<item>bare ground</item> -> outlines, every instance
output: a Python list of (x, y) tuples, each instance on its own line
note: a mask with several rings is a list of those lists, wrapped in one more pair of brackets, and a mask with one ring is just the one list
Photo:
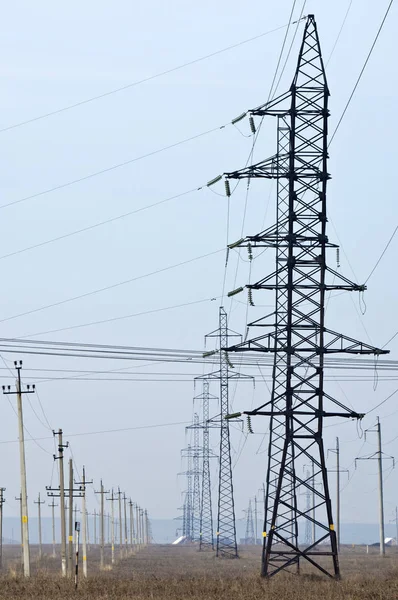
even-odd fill
[(240, 559), (234, 560), (216, 559), (212, 553), (199, 553), (195, 547), (175, 547), (158, 545), (147, 548), (138, 553), (119, 559), (119, 548), (116, 552), (118, 559), (114, 567), (110, 568), (110, 549), (106, 549), (106, 569), (99, 571), (99, 548), (91, 548), (88, 557), (89, 576), (87, 580), (80, 578), (78, 591), (74, 589), (73, 580), (60, 578), (60, 558), (51, 558), (51, 549), (47, 546), (42, 561), (38, 562), (36, 547), (32, 551), (32, 576), (28, 581), (21, 577), (18, 547), (5, 547), (3, 573), (0, 577), (0, 599), (27, 598), (49, 600), (76, 598), (101, 600), (126, 599), (147, 600), (151, 599), (204, 600), (257, 600), (261, 599), (278, 600), (398, 600), (398, 552), (391, 548), (384, 558), (379, 557), (375, 548), (367, 555), (365, 547), (344, 548), (340, 558), (343, 579), (338, 582), (308, 571), (304, 567), (300, 576), (283, 573), (268, 581), (259, 578), (260, 548), (242, 547)]

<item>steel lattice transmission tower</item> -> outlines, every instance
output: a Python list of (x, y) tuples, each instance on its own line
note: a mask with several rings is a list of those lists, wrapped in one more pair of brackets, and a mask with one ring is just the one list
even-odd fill
[(199, 422), (199, 415), (195, 412), (192, 426), (185, 428), (193, 430), (193, 446), (189, 446), (186, 450), (183, 451), (183, 456), (187, 457), (189, 461), (189, 475), (193, 481), (191, 497), (191, 540), (195, 541), (199, 540), (200, 524), (200, 514), (201, 510), (200, 505), (201, 498), (200, 491), (200, 466), (201, 450), (199, 442), (200, 430), (202, 426)]
[(199, 417), (196, 412), (194, 415), (194, 435), (193, 458), (193, 500), (192, 504), (193, 514), (193, 534), (192, 536), (194, 541), (198, 541), (200, 536), (200, 502), (201, 498), (200, 491), (200, 458), (201, 450), (199, 442)]
[(201, 400), (202, 404), (202, 409), (203, 421), (202, 425), (203, 433), (203, 443), (202, 452), (203, 452), (202, 471), (201, 504), (200, 502), (199, 550), (214, 550), (213, 523), (212, 507), (211, 484), (210, 461), (210, 457), (213, 456), (210, 452), (210, 425), (209, 402), (210, 398), (214, 398), (214, 396), (210, 396), (209, 387), (209, 382), (206, 378), (202, 380), (203, 391), (201, 395), (197, 396), (194, 400)]
[[(312, 540), (312, 532), (311, 521), (307, 519), (306, 518), (305, 527), (305, 544), (308, 548), (311, 544)], [(308, 487), (305, 493), (306, 499), (306, 509), (308, 513), (311, 511), (311, 491)], [(306, 470), (306, 481), (310, 481), (310, 471)]]
[(247, 511), (246, 524), (246, 530), (245, 541), (246, 545), (254, 545), (255, 543), (255, 538), (254, 525), (253, 516), (252, 503), (250, 498)]
[(193, 500), (192, 477), (193, 473), (192, 468), (192, 458), (193, 454), (191, 445), (187, 445), (189, 446), (181, 451), (181, 457), (187, 459), (187, 471), (179, 474), (186, 475), (187, 487), (184, 497), (183, 510), (183, 534), (187, 539), (188, 541), (192, 541), (193, 537)]
[[(217, 524), (216, 539), (217, 537), (216, 556), (228, 558), (238, 558), (238, 553), (236, 534), (236, 528), (232, 473), (230, 434), (229, 422), (226, 418), (229, 413), (229, 380), (234, 379), (247, 379), (252, 377), (232, 371), (227, 352), (223, 349), (228, 347), (230, 337), (241, 337), (241, 335), (228, 329), (227, 313), (222, 306), (219, 310), (219, 328), (205, 337), (208, 338), (217, 338), (219, 345), (219, 370), (206, 375), (206, 379), (218, 379), (220, 383), (220, 418), (219, 422), (220, 430), (219, 475)], [(203, 353), (205, 357), (216, 353), (217, 351)]]
[[(314, 15), (308, 15), (294, 79), (288, 92), (249, 112), (252, 117), (270, 115), (277, 119), (277, 155), (244, 169), (225, 174), (228, 179), (261, 178), (277, 180), (277, 224), (231, 245), (249, 248), (249, 257), (256, 248), (276, 248), (276, 269), (256, 283), (247, 285), (248, 290), (273, 290), (276, 295), (275, 311), (249, 324), (249, 332), (258, 327), (261, 334), (235, 346), (227, 346), (223, 340), (222, 348), (235, 352), (269, 352), (274, 354), (273, 383), (270, 400), (246, 414), (270, 416), (270, 427), (262, 567), (262, 574), (268, 577), (290, 567), (298, 572), (300, 559), (304, 559), (325, 574), (338, 577), (339, 569), (336, 536), (334, 528), (322, 435), (324, 417), (362, 417), (324, 392), (324, 358), (327, 353), (381, 354), (386, 352), (327, 329), (325, 325), (325, 295), (331, 290), (363, 291), (365, 286), (353, 283), (326, 265), (327, 248), (336, 248), (327, 238), (326, 185), (330, 177), (327, 168), (327, 130), (329, 94)], [(309, 546), (300, 548), (298, 538), (298, 519), (316, 523), (317, 539)], [(309, 489), (317, 505), (298, 509), (298, 496)], [(315, 477), (302, 475), (302, 465), (304, 461), (313, 465)]]

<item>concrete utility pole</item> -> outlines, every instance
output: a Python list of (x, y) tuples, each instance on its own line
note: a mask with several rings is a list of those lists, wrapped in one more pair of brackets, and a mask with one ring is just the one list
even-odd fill
[(396, 537), (395, 542), (397, 547), (398, 545), (398, 508), (396, 505), (395, 512), (395, 518), (390, 522), (394, 522), (396, 526)]
[(46, 501), (41, 501), (40, 497), (40, 493), (39, 491), (38, 497), (38, 501), (34, 501), (34, 503), (38, 505), (38, 524), (39, 544), (39, 561), (43, 560), (42, 559), (42, 531), (41, 510), (41, 505), (46, 503), (44, 502)]
[(254, 510), (255, 526), (254, 531), (255, 529), (255, 545), (257, 545), (258, 539), (258, 515), (257, 504), (258, 500), (256, 494), (254, 497)]
[(21, 562), (22, 568), (24, 564), (23, 547), (23, 532), (22, 527), (23, 523), (22, 518), (22, 496), (20, 493), (19, 497), (15, 497), (15, 500), (19, 502), (20, 508), (20, 532), (21, 558)]
[[(86, 506), (86, 487), (88, 483), (92, 484), (92, 481), (86, 481), (85, 468), (83, 465), (82, 481), (75, 484), (79, 486), (79, 490), (81, 494), (82, 500), (82, 538), (83, 560), (83, 576), (87, 579), (87, 555), (88, 533), (87, 513)], [(76, 523), (78, 518), (75, 518)], [(76, 534), (79, 533), (76, 529)]]
[(83, 538), (82, 542), (83, 544), (83, 576), (87, 579), (87, 540), (88, 536), (87, 527), (87, 521), (86, 498), (86, 485), (85, 472), (85, 468), (83, 465), (83, 472), (82, 489), (83, 493), (82, 502), (82, 508), (83, 516), (82, 514), (83, 524), (83, 532), (82, 530)]
[(140, 510), (141, 529), (142, 535), (143, 544), (144, 546), (146, 545), (145, 534), (144, 514), (144, 510), (142, 509), (141, 509)]
[[(349, 471), (346, 469), (341, 469), (340, 464), (340, 456), (339, 439), (340, 438), (336, 437), (336, 445), (335, 449), (329, 449), (327, 453), (331, 452), (336, 454), (336, 470), (335, 468), (336, 476), (336, 523), (337, 545), (339, 551), (340, 549), (340, 531), (341, 513), (340, 509), (341, 505), (340, 498), (340, 474), (343, 472), (347, 472), (349, 475)], [(329, 472), (333, 472), (334, 471), (328, 468)]]
[(115, 503), (116, 499), (114, 496), (114, 492), (112, 487), (111, 497), (107, 499), (107, 500), (111, 502), (111, 560), (112, 566), (115, 562), (115, 528), (114, 507), (114, 501)]
[(150, 542), (149, 537), (149, 523), (148, 512), (146, 508), (144, 513), (145, 515), (145, 529), (146, 541), (146, 545), (149, 545)]
[(5, 501), (4, 495), (4, 491), (7, 489), (3, 487), (0, 487), (0, 569), (2, 569), (3, 563), (2, 559), (3, 555), (3, 505)]
[(137, 539), (137, 550), (140, 550), (141, 544), (141, 531), (139, 513), (139, 509), (140, 511), (138, 504), (136, 504), (136, 519)]
[(57, 432), (53, 432), (54, 437), (58, 437), (58, 456), (54, 456), (54, 460), (59, 460), (59, 478), (60, 482), (58, 490), (49, 486), (45, 486), (49, 497), (60, 497), (60, 509), (61, 531), (61, 560), (62, 576), (66, 577), (67, 573), (66, 532), (65, 505), (64, 467), (64, 449), (68, 447), (68, 443), (63, 444), (63, 433), (61, 428)]
[(121, 501), (121, 497), (122, 491), (121, 493), (120, 488), (118, 488), (118, 497), (119, 517), (119, 535), (120, 555), (122, 558), (123, 554), (123, 537), (122, 530), (123, 532), (122, 512)]
[(130, 540), (131, 552), (133, 552), (135, 540), (135, 533), (134, 520), (133, 507), (133, 503), (131, 499), (129, 500), (130, 518)]
[(69, 514), (69, 524), (68, 547), (68, 573), (71, 578), (73, 575), (73, 530), (74, 532), (73, 523), (73, 488), (74, 484), (73, 475), (73, 463), (72, 459), (69, 459)]
[(384, 519), (384, 508), (383, 485), (383, 473), (382, 454), (381, 433), (381, 429), (379, 417), (377, 417), (377, 423), (378, 445), (378, 463), (379, 485), (379, 509), (380, 531), (380, 554), (385, 556), (385, 542)]
[[(358, 460), (378, 460), (378, 472), (379, 494), (379, 521), (380, 543), (380, 555), (385, 556), (385, 541), (384, 518), (384, 509), (383, 486), (383, 456), (381, 434), (381, 427), (379, 417), (377, 417), (376, 428), (374, 429), (369, 429), (365, 430), (365, 441), (366, 439), (366, 434), (372, 432), (377, 433), (378, 445), (378, 450), (372, 455), (364, 457), (357, 457), (355, 460), (355, 467)], [(384, 457), (393, 460), (393, 465), (395, 465), (394, 457), (390, 456)]]
[(103, 483), (101, 478), (100, 491), (95, 493), (100, 493), (100, 504), (101, 508), (100, 517), (100, 568), (104, 570), (104, 557), (105, 535), (105, 525), (104, 502), (104, 494), (110, 492), (105, 492), (104, 489)]
[(86, 509), (86, 514), (87, 532), (87, 545), (89, 552), (91, 548), (90, 545), (90, 537), (89, 520), (88, 518), (89, 514), (87, 510)]
[[(17, 398), (17, 411), (18, 417), (19, 439), (20, 467), (21, 489), (22, 530), (23, 565), (24, 569), (24, 577), (30, 577), (30, 555), (29, 540), (28, 517), (27, 488), (25, 450), (22, 399), (21, 373), (22, 365), (22, 361), (14, 361), (14, 365), (17, 371), (16, 392), (11, 391), (10, 385), (6, 389), (3, 385), (3, 393), (7, 395), (16, 394)], [(34, 393), (36, 387), (28, 385), (24, 393)]]
[(98, 545), (97, 544), (97, 526), (96, 528), (97, 522), (97, 516), (96, 509), (94, 509), (94, 514), (93, 512), (94, 520), (94, 546)]
[(337, 487), (336, 492), (337, 499), (336, 506), (337, 532), (337, 546), (340, 551), (340, 458), (339, 439), (340, 438), (336, 437), (336, 447), (335, 451), (336, 455), (336, 476), (337, 484), (336, 482)]
[(52, 502), (49, 506), (51, 507), (52, 511), (52, 539), (53, 551), (52, 555), (54, 559), (56, 556), (56, 544), (55, 525), (55, 507), (59, 506), (55, 504), (54, 500), (54, 498)]
[(128, 532), (127, 513), (127, 502), (125, 493), (123, 494), (124, 512), (124, 524), (125, 544), (125, 554), (127, 557), (128, 553)]

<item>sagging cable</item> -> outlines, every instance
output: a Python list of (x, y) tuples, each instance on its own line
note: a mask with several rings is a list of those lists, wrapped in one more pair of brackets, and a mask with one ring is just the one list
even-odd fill
[(244, 288), (242, 287), (238, 287), (240, 288), (236, 288), (236, 289), (229, 292), (228, 292), (227, 296), (230, 297), (232, 297), (242, 292)]

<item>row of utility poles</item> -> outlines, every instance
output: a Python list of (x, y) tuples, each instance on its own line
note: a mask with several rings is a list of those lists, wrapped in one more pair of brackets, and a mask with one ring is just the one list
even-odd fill
[[(58, 454), (54, 456), (54, 460), (59, 462), (59, 487), (46, 486), (47, 494), (51, 498), (53, 550), (53, 556), (56, 557), (55, 512), (55, 498), (59, 498), (61, 534), (61, 570), (63, 576), (75, 576), (74, 558), (79, 556), (78, 547), (74, 550), (74, 532), (80, 532), (80, 524), (77, 520), (77, 508), (74, 504), (74, 498), (81, 498), (83, 567), (83, 575), (87, 577), (88, 514), (86, 506), (86, 487), (93, 481), (87, 481), (84, 467), (81, 481), (76, 482), (74, 478), (73, 461), (69, 460), (69, 486), (65, 489), (64, 466), (64, 451), (69, 445), (63, 441), (63, 433), (61, 429), (54, 433), (58, 443)], [(119, 506), (120, 546), (120, 557), (125, 557), (149, 544), (152, 539), (151, 528), (147, 510), (143, 509), (126, 497), (119, 487), (115, 496), (113, 489), (110, 498), (112, 514), (111, 523), (111, 563), (115, 563), (115, 531), (114, 502), (117, 497)], [(28, 503), (22, 399), (22, 393), (35, 393), (35, 386), (28, 385), (22, 392), (21, 377), (22, 361), (13, 361), (17, 374), (15, 391), (9, 386), (1, 386), (5, 395), (16, 395), (19, 437), (20, 472), (21, 490), (20, 497), (15, 499), (20, 500), (21, 542), (21, 555), (24, 577), (30, 577), (30, 554), (28, 516)], [(105, 493), (102, 479), (99, 492), (101, 509), (99, 514), (100, 524), (100, 565), (102, 569), (105, 565), (104, 549), (105, 545)], [(44, 503), (39, 492), (38, 499), (35, 503), (38, 507), (39, 541), (39, 559), (42, 559), (42, 528), (41, 507)], [(5, 488), (0, 488), (0, 568), (2, 561), (2, 529), (4, 494)], [(69, 506), (68, 523), (68, 537), (66, 530), (66, 498)], [(127, 522), (127, 503), (129, 507), (130, 523), (129, 529)], [(124, 508), (124, 515), (122, 515), (122, 500)], [(75, 543), (80, 539), (77, 533)], [(93, 527), (96, 528), (96, 516)], [(124, 539), (122, 528), (124, 522)], [(127, 538), (130, 529), (130, 540)]]

